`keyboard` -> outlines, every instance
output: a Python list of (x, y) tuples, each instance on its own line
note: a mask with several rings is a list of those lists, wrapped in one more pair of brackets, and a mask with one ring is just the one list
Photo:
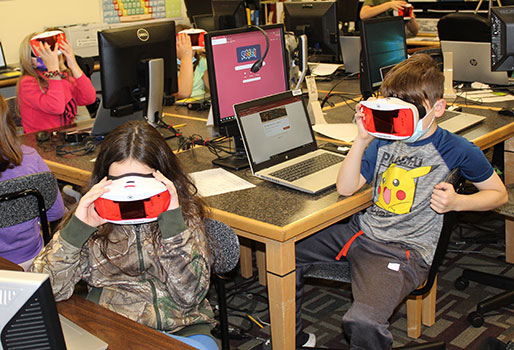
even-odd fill
[(314, 157), (295, 164), (279, 170), (272, 173), (270, 175), (288, 182), (292, 182), (326, 168), (330, 166), (341, 162), (343, 158), (342, 156), (335, 154), (325, 153)]

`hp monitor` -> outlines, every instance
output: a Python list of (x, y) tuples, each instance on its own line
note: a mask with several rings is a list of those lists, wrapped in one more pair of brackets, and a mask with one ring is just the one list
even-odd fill
[(304, 34), (307, 36), (308, 40), (309, 61), (339, 62), (340, 58), (338, 21), (335, 1), (311, 1), (307, 2), (284, 2), (284, 13), (285, 17), (284, 22), (286, 30), (294, 32), (296, 36)]
[(401, 62), (407, 58), (407, 48), (405, 38), (404, 22), (402, 17), (385, 17), (381, 18), (371, 19), (361, 21), (361, 67), (360, 71), (361, 75), (360, 79), (362, 96), (366, 99), (372, 95), (374, 91), (378, 90), (387, 72), (395, 65)]
[[(285, 91), (289, 89), (283, 26), (279, 24), (259, 27), (266, 33), (266, 35), (255, 27), (247, 27), (229, 30), (210, 32), (206, 34), (205, 42), (214, 124), (222, 136), (234, 137), (235, 149), (235, 157), (222, 160), (218, 159), (214, 163), (221, 166), (236, 168), (247, 166), (245, 151), (242, 143), (233, 108), (234, 104)], [(256, 62), (261, 62), (261, 68), (257, 70), (254, 66)]]
[[(133, 113), (143, 109), (143, 114), (151, 124), (155, 124), (161, 117), (164, 99), (171, 98), (173, 93), (177, 91), (176, 37), (174, 21), (163, 21), (110, 29), (99, 32), (98, 37), (101, 70), (100, 72), (102, 91), (103, 107), (109, 110), (108, 116), (101, 113), (98, 117), (109, 120), (103, 120), (111, 130), (126, 121), (143, 117)], [(93, 127), (93, 133), (99, 134)]]
[(491, 70), (496, 71), (514, 71), (514, 6), (508, 6), (504, 7), (491, 8)]

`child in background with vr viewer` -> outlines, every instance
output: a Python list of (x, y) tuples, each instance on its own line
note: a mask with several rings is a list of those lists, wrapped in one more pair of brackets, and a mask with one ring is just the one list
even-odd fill
[[(438, 127), (435, 120), (443, 115), (446, 105), (443, 95), (444, 89), (444, 76), (431, 57), (419, 53), (395, 66), (386, 76), (380, 90), (382, 96), (402, 100), (412, 113), (419, 113), (419, 121), (413, 125), (408, 136), (404, 135), (396, 139), (375, 139), (365, 127), (362, 105), (357, 104), (355, 117), (358, 128), (358, 134), (347, 156), (343, 162), (336, 182), (338, 193), (349, 197), (369, 182), (373, 187), (372, 206), (365, 211), (353, 215), (347, 222), (331, 226), (297, 243), (296, 247), (297, 309), (297, 346), (315, 345), (315, 335), (303, 332), (300, 318), (304, 282), (303, 274), (313, 264), (345, 259), (350, 263), (353, 303), (343, 318), (343, 325), (350, 342), (350, 349), (392, 349), (393, 340), (388, 321), (396, 307), (415, 289), (425, 282), (442, 229), (443, 213), (450, 211), (484, 211), (498, 207), (508, 200), (505, 187), (479, 148), (463, 138)], [(478, 192), (467, 195), (457, 194), (451, 184), (443, 182), (450, 171), (459, 168), (461, 175), (474, 184)], [(384, 100), (378, 101), (383, 104), (391, 103)]]
[(82, 71), (77, 63), (72, 47), (66, 40), (62, 31), (55, 30), (41, 33), (33, 33), (24, 38), (20, 46), (20, 59), (21, 75), (17, 87), (18, 104), (23, 126), (25, 133), (55, 128), (73, 123), (77, 113), (77, 106), (88, 105), (94, 103), (96, 99), (96, 92), (90, 80)]
[[(0, 95), (0, 181), (4, 181), (31, 174), (42, 172), (50, 172), (48, 166), (39, 155), (35, 149), (22, 144), (16, 133), (16, 127), (13, 117), (9, 114), (9, 110), (7, 104), (2, 95)], [(43, 241), (39, 224), (38, 217), (28, 221), (9, 227), (0, 228), (0, 256), (21, 266), (27, 271), (33, 260), (43, 248)], [(55, 201), (50, 209), (46, 213), (49, 222), (59, 220), (64, 214), (64, 204), (59, 189)]]
[(176, 25), (177, 39), (177, 52), (178, 76), (178, 90), (176, 97), (178, 100), (192, 98), (204, 99), (206, 93), (209, 89), (209, 82), (207, 68), (207, 61), (205, 55), (205, 49), (201, 47), (193, 47), (190, 35), (184, 32), (192, 28), (185, 25)]
[[(31, 271), (49, 273), (56, 301), (69, 299), (77, 282), (82, 279), (89, 285), (88, 299), (131, 319), (166, 333), (200, 349), (219, 349), (209, 332), (214, 324), (213, 313), (206, 297), (209, 288), (211, 257), (209, 253), (208, 239), (203, 222), (206, 209), (195, 188), (172, 151), (160, 134), (146, 122), (136, 121), (123, 124), (108, 134), (101, 144), (89, 186), (76, 208), (63, 222), (62, 227), (32, 264)], [(112, 202), (111, 213), (95, 208), (95, 204), (113, 196), (123, 196), (130, 191), (139, 189), (137, 177), (144, 178), (146, 183), (152, 180), (170, 194), (163, 197), (152, 197), (144, 206), (146, 212), (141, 212), (140, 202), (127, 202), (126, 209)], [(115, 223), (106, 221), (114, 212), (134, 223)], [(154, 209), (161, 207), (160, 214), (147, 222), (150, 203)], [(110, 193), (118, 181), (126, 181), (126, 187), (119, 193)], [(147, 186), (143, 185), (141, 190), (146, 191)], [(98, 212), (106, 214), (103, 218)]]
[[(363, 20), (376, 17), (394, 16), (398, 13), (403, 16), (406, 22), (405, 26), (411, 34), (413, 36), (417, 35), (419, 29), (419, 25), (416, 21), (412, 5), (402, 0), (365, 0), (361, 8), (359, 16)], [(404, 13), (411, 15), (407, 17), (403, 15)]]

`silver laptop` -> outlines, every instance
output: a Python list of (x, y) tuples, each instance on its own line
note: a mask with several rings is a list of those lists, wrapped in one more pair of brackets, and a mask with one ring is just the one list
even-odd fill
[(253, 174), (259, 178), (309, 193), (317, 193), (335, 185), (337, 175), (344, 156), (328, 151), (318, 149), (305, 105), (300, 90), (293, 90), (241, 103), (234, 105), (235, 114), (244, 143), (248, 160)]
[(480, 82), (488, 84), (505, 85), (511, 85), (512, 83), (508, 76), (507, 72), (503, 71), (495, 72), (491, 71), (491, 44), (486, 42), (473, 42), (451, 41), (446, 41), (442, 40), (440, 43), (443, 52), (453, 52), (453, 78), (455, 81), (474, 82)]
[(445, 116), (450, 116), (450, 118), (442, 122), (438, 122), (438, 126), (449, 131), (453, 133), (457, 133), (461, 131), (477, 124), (481, 122), (486, 119), (486, 117), (473, 114), (459, 112), (453, 111), (445, 111)]

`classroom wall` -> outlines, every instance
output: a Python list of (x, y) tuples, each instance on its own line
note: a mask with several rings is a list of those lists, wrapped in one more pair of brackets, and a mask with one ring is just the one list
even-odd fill
[[(97, 23), (102, 21), (101, 0), (0, 0), (0, 38), (6, 57), (7, 64), (17, 64), (18, 60), (18, 51), (21, 40), (27, 35), (33, 32), (42, 31), (45, 27), (87, 23)], [(176, 20), (182, 22), (187, 21), (185, 13), (185, 6), (182, 0), (182, 17)]]

